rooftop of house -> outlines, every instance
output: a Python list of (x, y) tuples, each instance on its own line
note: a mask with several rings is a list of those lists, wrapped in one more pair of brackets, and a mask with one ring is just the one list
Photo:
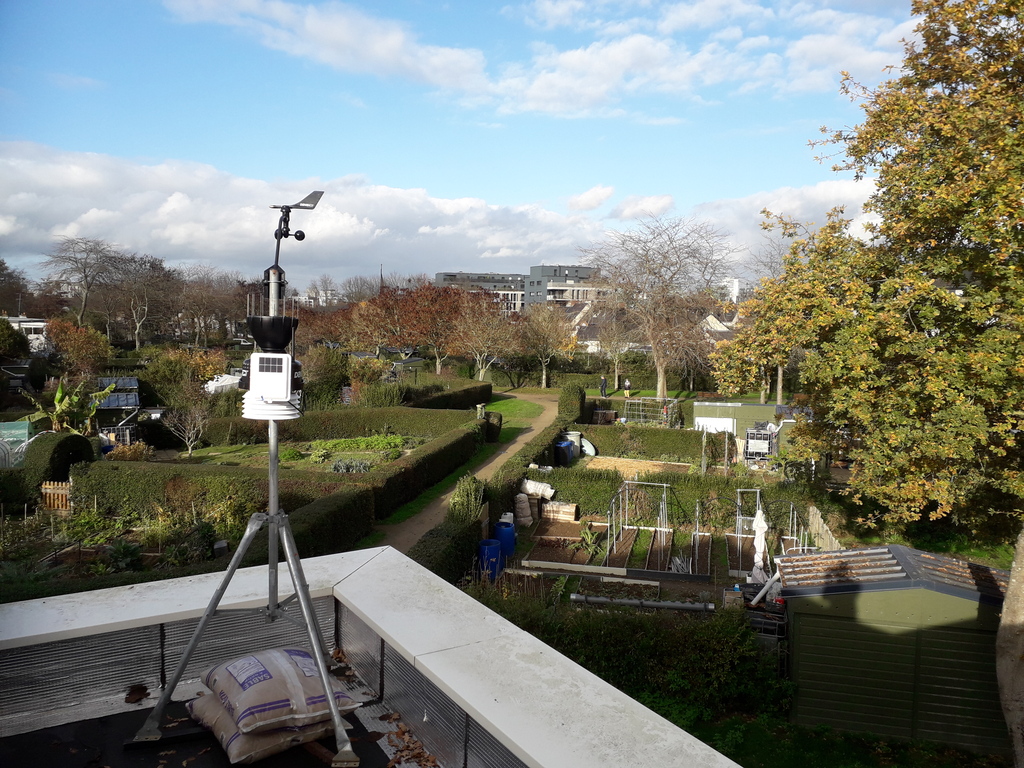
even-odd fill
[[(736, 764), (388, 546), (304, 560), (302, 566), (324, 630), (333, 632), (357, 675), (353, 685), (395, 712), (444, 768), (466, 765), (545, 768), (642, 767), (661, 765), (725, 768)], [(125, 752), (114, 734), (102, 735), (97, 718), (107, 723), (127, 713), (134, 718), (121, 729), (130, 731), (153, 700), (126, 704), (124, 692), (137, 683), (157, 691), (167, 664), (173, 665), (224, 574), (212, 573), (0, 606), (0, 758), (18, 746), (44, 728), (52, 728), (51, 739), (92, 737), (102, 765), (153, 765), (165, 748)], [(279, 633), (296, 631), (288, 622), (265, 623), (251, 611), (214, 619), (207, 631), (209, 651), (198, 654), (172, 697), (176, 702), (194, 696), (203, 666), (254, 651), (253, 644), (276, 647), (286, 642)], [(267, 568), (240, 569), (231, 580), (219, 607), (258, 610), (267, 604)], [(362, 725), (373, 732), (386, 730), (373, 709)], [(286, 564), (280, 566), (281, 597), (290, 581)], [(224, 758), (217, 747), (204, 753), (207, 760)]]
[(897, 545), (889, 546), (783, 557), (777, 560), (784, 595), (794, 596), (863, 591), (923, 588), (992, 605), (1002, 604), (1010, 574), (1003, 570)]

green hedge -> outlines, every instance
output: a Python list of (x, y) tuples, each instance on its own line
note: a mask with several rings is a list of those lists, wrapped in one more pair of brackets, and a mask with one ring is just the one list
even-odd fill
[(492, 386), (490, 382), (482, 382), (464, 388), (447, 390), (416, 399), (412, 403), (415, 408), (430, 409), (449, 409), (453, 410), (474, 408), (477, 404), (490, 402), (492, 395)]
[(50, 481), (63, 482), (68, 480), (70, 468), (75, 464), (93, 462), (96, 458), (94, 449), (88, 438), (72, 433), (63, 432), (38, 435), (27, 447), (22, 467), (0, 469), (0, 502), (13, 505), (35, 504), (40, 498), (40, 487), (43, 482)]
[(569, 384), (562, 387), (558, 404), (558, 416), (563, 419), (569, 422), (580, 422), (583, 416), (586, 403), (586, 397), (584, 389), (577, 384)]
[(480, 540), (481, 527), (479, 521), (465, 522), (446, 520), (426, 533), (407, 553), (410, 558), (450, 583), (455, 583), (461, 579), (470, 568)]
[[(243, 514), (267, 510), (269, 496), (267, 471), (253, 468), (164, 463), (99, 461), (88, 465), (78, 465), (73, 469), (72, 503), (82, 509), (95, 509), (102, 514), (122, 516), (143, 515), (152, 511), (154, 505), (189, 505), (193, 502), (212, 505), (229, 504)], [(279, 474), (279, 497), (282, 510), (293, 510), (306, 505), (323, 496), (337, 491), (345, 478), (327, 473), (281, 470)]]
[[(417, 409), (405, 407), (379, 408), (362, 408), (352, 407), (338, 410), (309, 412), (298, 419), (279, 422), (279, 440), (284, 441), (307, 441), (365, 436), (384, 431), (410, 436), (436, 437), (470, 421), (474, 415), (467, 411), (431, 409)], [(238, 418), (212, 419), (203, 440), (212, 445), (267, 443), (267, 422)]]
[[(582, 427), (583, 435), (593, 443), (599, 455), (641, 459), (673, 461), (700, 464), (704, 432), (697, 430), (671, 429), (633, 425), (614, 424), (605, 426), (591, 425)], [(724, 452), (724, 436), (708, 434), (706, 447), (708, 465), (721, 464)]]
[(379, 520), (388, 517), (403, 504), (414, 499), (428, 488), (456, 470), (473, 456), (480, 442), (485, 421), (476, 421), (453, 430), (419, 447), (397, 460), (360, 476), (359, 482), (373, 489), (375, 514)]
[(485, 435), (486, 442), (492, 443), (500, 441), (500, 435), (503, 423), (503, 413), (492, 411), (485, 411), (486, 426)]
[[(304, 558), (325, 555), (352, 550), (358, 542), (372, 531), (374, 515), (373, 489), (357, 487), (345, 487), (298, 508), (289, 514), (289, 519), (298, 552)], [(243, 561), (245, 566), (265, 564), (268, 560), (266, 530), (262, 530), (257, 536)]]
[(556, 421), (540, 432), (497, 470), (487, 484), (486, 499), (489, 503), (489, 515), (492, 523), (498, 520), (503, 513), (514, 512), (514, 497), (518, 492), (522, 480), (526, 475), (529, 464), (554, 465), (554, 444), (566, 429), (571, 427), (571, 423), (559, 416)]

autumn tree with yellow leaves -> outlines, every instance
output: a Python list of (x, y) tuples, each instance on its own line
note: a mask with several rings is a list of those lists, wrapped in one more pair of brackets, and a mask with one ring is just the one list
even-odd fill
[[(914, 0), (913, 13), (921, 18), (897, 76), (869, 91), (844, 78), (844, 90), (864, 105), (864, 121), (853, 129), (831, 132), (827, 139), (846, 155), (837, 169), (876, 179), (876, 189), (864, 208), (876, 218), (863, 239), (852, 236), (849, 224), (836, 214), (823, 228), (794, 243), (782, 277), (763, 286), (758, 317), (780, 342), (806, 345), (800, 379), (815, 418), (794, 430), (802, 451), (813, 452), (840, 445), (855, 462), (850, 486), (855, 494), (882, 502), (889, 517), (904, 521), (952, 516), (975, 527), (1002, 523), (1007, 530), (1020, 530), (1024, 504), (1024, 191), (1024, 11), (1017, 0)], [(1024, 766), (1024, 535), (1020, 536), (998, 638), (998, 669), (1002, 698), (1018, 766)], [(723, 376), (738, 381), (744, 357), (736, 348)], [(751, 357), (771, 353), (750, 345)]]

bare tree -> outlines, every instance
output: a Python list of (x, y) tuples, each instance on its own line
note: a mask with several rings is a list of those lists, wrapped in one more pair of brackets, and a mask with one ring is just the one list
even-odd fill
[(21, 270), (9, 267), (5, 260), (0, 257), (0, 311), (12, 316), (22, 314), (23, 301), (28, 299), (29, 291), (25, 273)]
[(459, 349), (465, 353), (473, 356), (476, 364), (478, 380), (483, 380), (487, 370), (491, 367), (496, 357), (508, 353), (516, 348), (516, 330), (512, 321), (503, 314), (501, 304), (496, 295), (488, 292), (463, 292), (460, 297), (462, 306), (456, 325), (456, 343)]
[(210, 420), (210, 399), (199, 383), (194, 383), (189, 388), (188, 394), (178, 399), (174, 407), (164, 413), (161, 420), (169, 431), (184, 442), (190, 457), (201, 441)]
[(63, 289), (70, 292), (78, 298), (77, 321), (78, 326), (83, 325), (85, 312), (92, 292), (105, 278), (110, 268), (115, 249), (105, 241), (95, 239), (63, 237), (53, 251), (47, 255), (42, 264), (43, 269), (47, 271), (48, 279), (51, 283), (61, 283)]
[(315, 308), (324, 308), (335, 305), (339, 302), (341, 294), (340, 288), (332, 276), (325, 273), (312, 280), (307, 290), (307, 295), (313, 300)]
[(657, 374), (657, 395), (664, 398), (667, 392), (666, 373), (668, 368), (706, 351), (702, 327), (705, 318), (720, 304), (714, 291), (724, 276), (727, 257), (734, 252), (725, 235), (706, 222), (683, 218), (663, 219), (658, 216), (640, 219), (635, 229), (609, 232), (603, 242), (581, 250), (586, 260), (601, 271), (599, 279), (614, 300), (625, 308), (629, 321), (636, 327), (641, 339), (651, 346), (651, 355)]
[(349, 303), (357, 303), (368, 300), (379, 293), (380, 287), (380, 280), (377, 278), (372, 278), (364, 276), (353, 276), (343, 280), (339, 286), (339, 291), (342, 301)]
[(571, 318), (564, 307), (548, 304), (538, 304), (528, 305), (523, 321), (520, 338), (524, 351), (537, 359), (541, 366), (541, 388), (548, 388), (548, 367), (557, 353), (567, 351), (572, 344), (574, 327)]
[(621, 366), (622, 357), (636, 341), (637, 337), (636, 329), (629, 322), (625, 308), (614, 302), (602, 301), (597, 312), (591, 321), (598, 324), (597, 333), (601, 351), (613, 364), (613, 390), (620, 390)]

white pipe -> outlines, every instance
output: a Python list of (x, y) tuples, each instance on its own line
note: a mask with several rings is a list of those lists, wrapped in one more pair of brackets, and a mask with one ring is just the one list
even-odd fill
[(772, 585), (780, 580), (781, 576), (781, 572), (777, 571), (768, 582), (766, 582), (762, 589), (750, 603), (751, 606), (755, 605), (762, 600), (769, 590)]
[(643, 608), (654, 608), (690, 611), (715, 612), (715, 605), (711, 603), (692, 603), (673, 601), (654, 601), (638, 599), (612, 598), (571, 593), (569, 601), (587, 604), (604, 605), (619, 605)]

